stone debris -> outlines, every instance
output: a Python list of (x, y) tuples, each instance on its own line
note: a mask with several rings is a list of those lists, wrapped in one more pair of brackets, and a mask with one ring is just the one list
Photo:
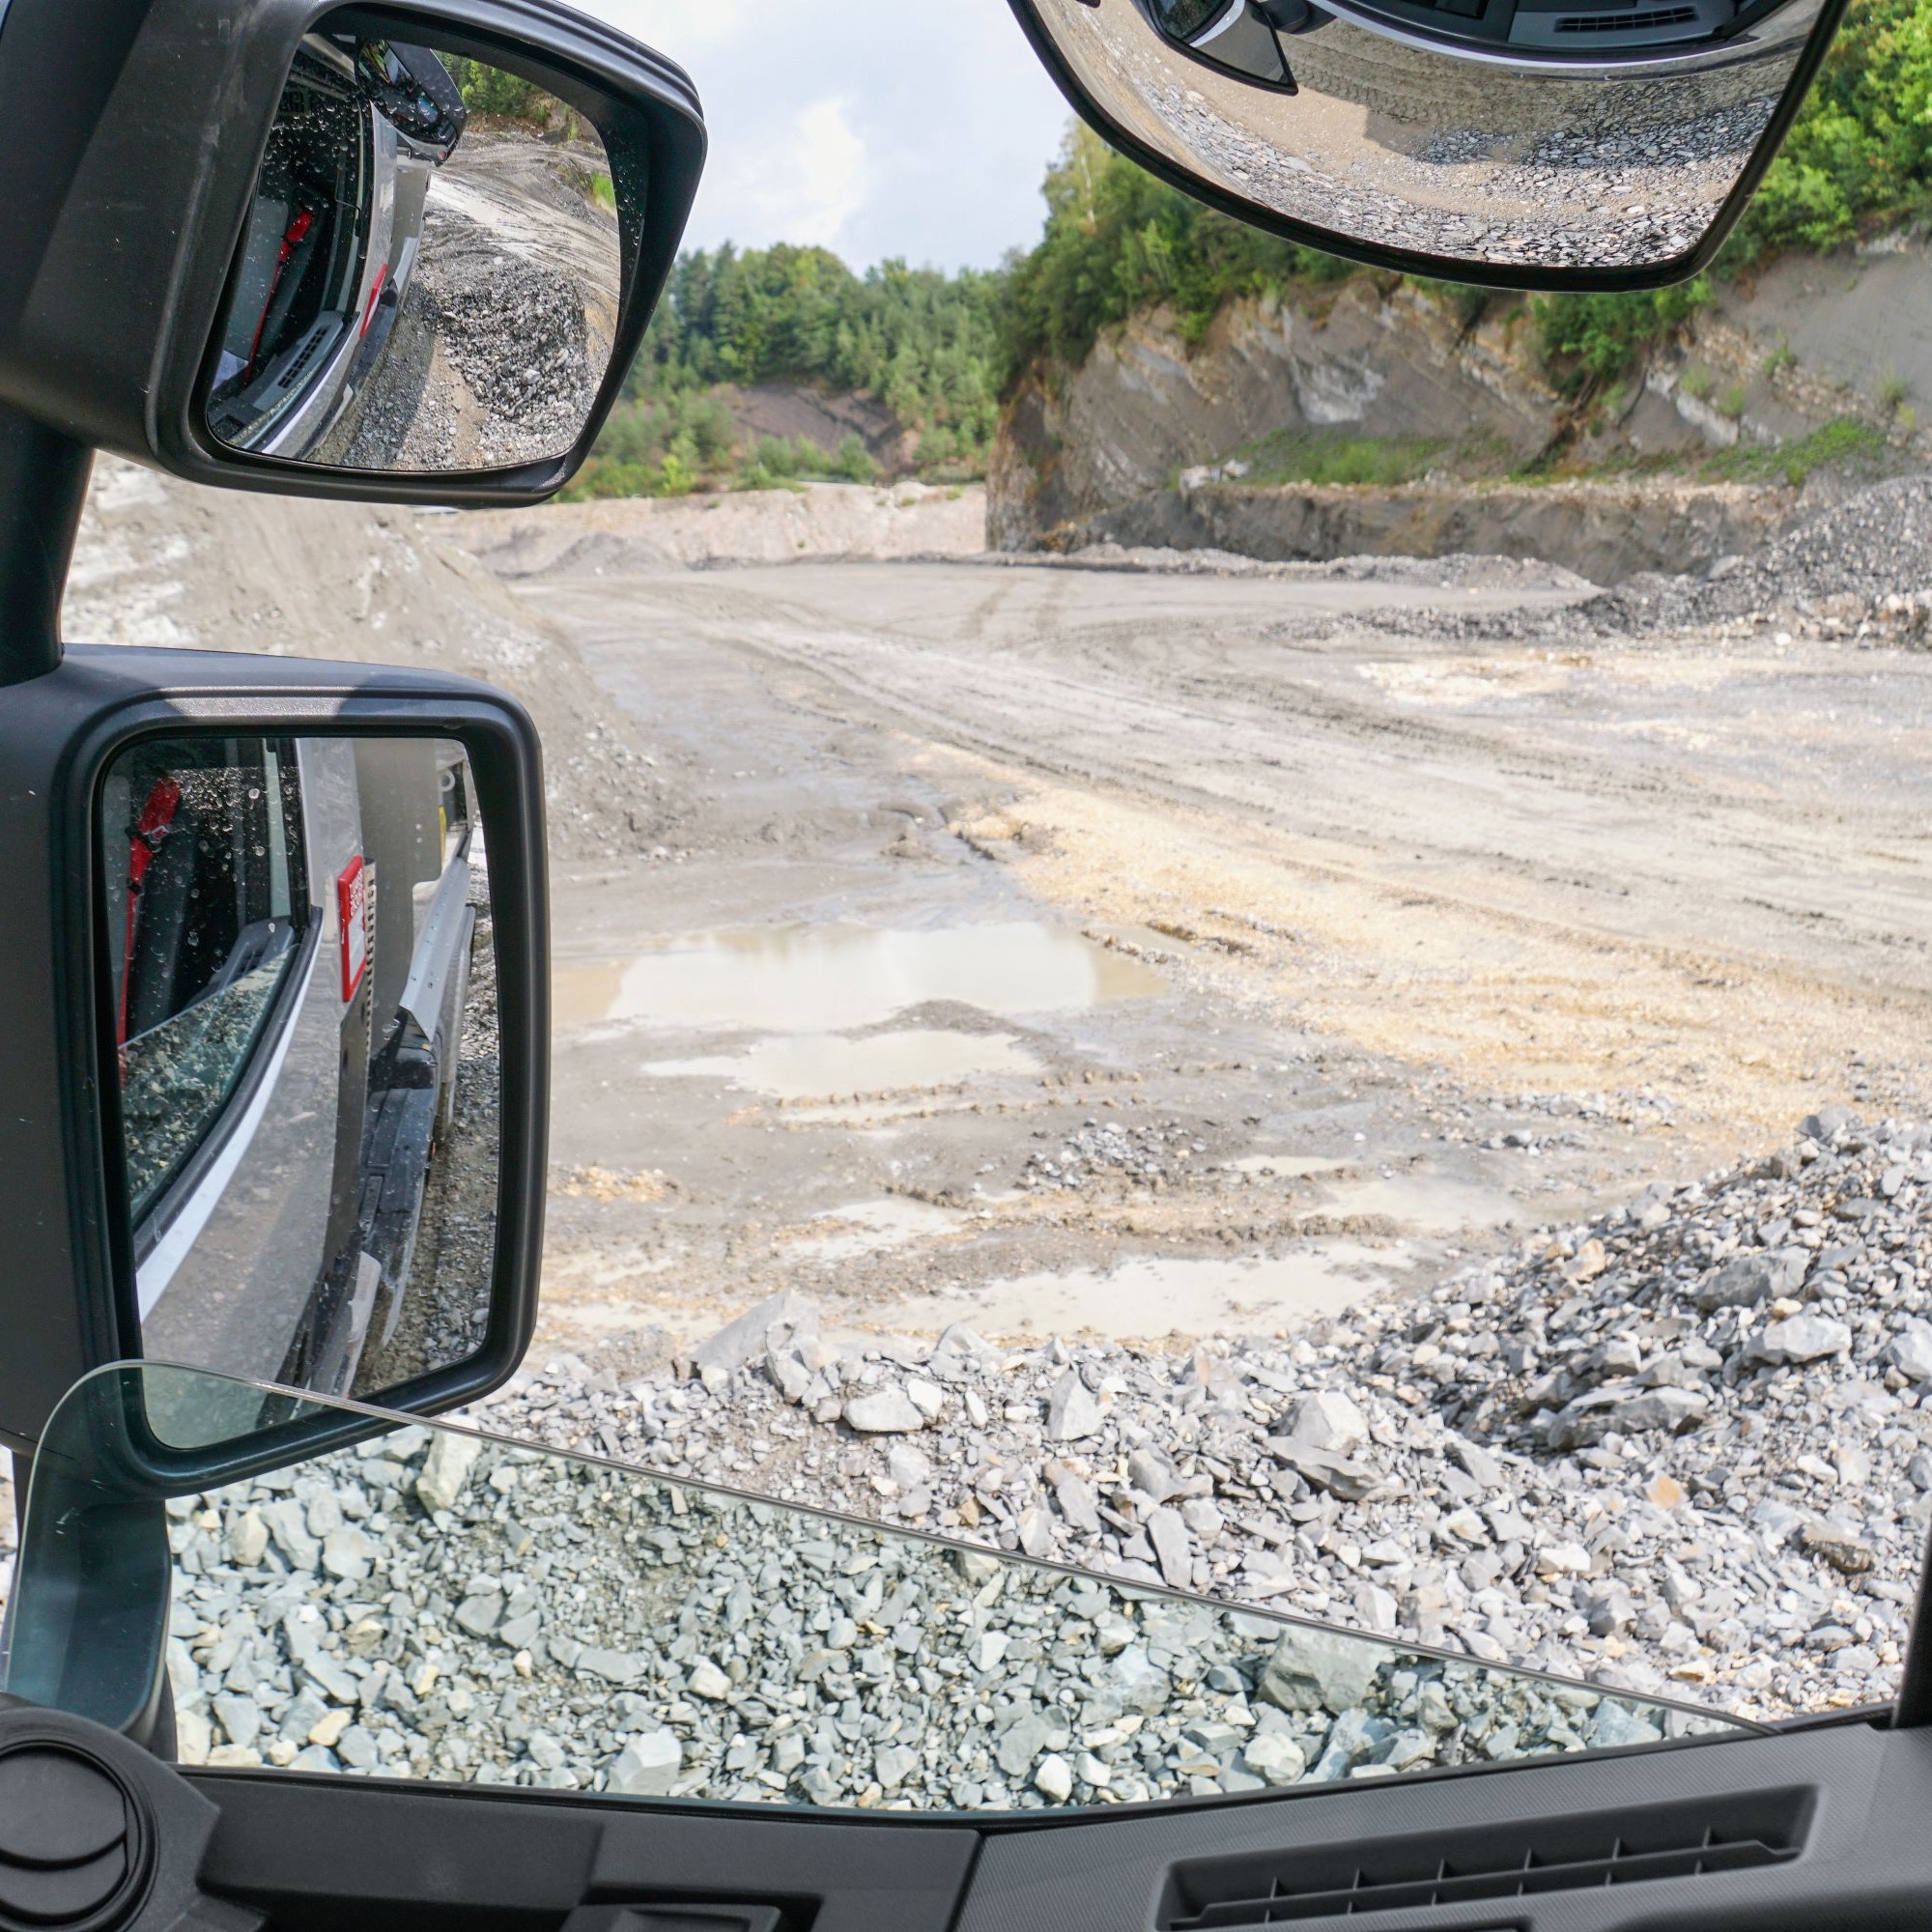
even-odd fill
[[(1058, 1341), (1003, 1351), (963, 1326), (928, 1345), (860, 1338), (819, 1345), (810, 1391), (795, 1396), (757, 1350), (719, 1387), (657, 1377), (600, 1390), (571, 1358), (526, 1372), (477, 1412), (486, 1426), (1080, 1565), (1131, 1583), (1171, 1584), (1461, 1652), (1764, 1717), (1884, 1701), (1896, 1684), (1932, 1500), (1932, 1126), (1861, 1121), (1837, 1107), (1809, 1118), (1789, 1149), (1680, 1187), (1657, 1185), (1586, 1226), (1541, 1231), (1501, 1261), (1478, 1264), (1420, 1294), (1381, 1293), (1334, 1318), (1179, 1351)], [(928, 1411), (903, 1392), (915, 1378), (948, 1398)]]
[[(1589, 1686), (1543, 1682), (1483, 1664), (988, 1553), (511, 1445), (471, 1443), (460, 1459), (415, 1427), (262, 1479), (168, 1504), (176, 1576), (168, 1661), (183, 1753), (189, 1762), (800, 1805), (1019, 1809), (1210, 1796), (1719, 1732), (1721, 1719)], [(273, 1518), (368, 1529), (363, 1575), (337, 1575), (314, 1536), (287, 1550), (270, 1536), (239, 1563), (242, 1523)], [(1195, 1498), (1152, 1512), (1182, 1554), (1215, 1528)], [(468, 1475), (454, 1497), (422, 1495), (455, 1460)]]

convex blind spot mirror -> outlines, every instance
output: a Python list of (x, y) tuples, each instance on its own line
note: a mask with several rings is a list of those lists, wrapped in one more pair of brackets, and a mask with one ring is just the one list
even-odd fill
[(564, 457), (582, 436), (611, 359), (623, 292), (620, 223), (611, 165), (596, 125), (534, 77), (390, 32), (358, 14), (330, 14), (300, 41), (270, 134), (216, 334), (205, 405), (209, 434), (231, 450), (328, 468), (384, 472), (463, 472)]
[(1715, 252), (1775, 150), (1837, 23), (1836, 0), (1011, 0), (1023, 26), (1072, 102), (1101, 133), (1156, 172), (1244, 220), (1353, 259), (1478, 283), (1549, 288), (1651, 286), (1693, 272)]
[(454, 739), (195, 733), (145, 738), (123, 750), (103, 773), (98, 808), (99, 925), (119, 1141), (107, 1164), (122, 1171), (142, 1353), (293, 1386), (372, 1398), (475, 1355), (491, 1316), (500, 1115), (494, 940), (485, 835), (468, 753)]

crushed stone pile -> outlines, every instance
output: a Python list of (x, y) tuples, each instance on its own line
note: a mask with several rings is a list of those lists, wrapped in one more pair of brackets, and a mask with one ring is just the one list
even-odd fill
[(1184, 1353), (1065, 1341), (1009, 1350), (955, 1325), (932, 1344), (889, 1336), (833, 1338), (795, 1292), (752, 1309), (681, 1362), (625, 1384), (573, 1357), (534, 1364), (477, 1411), (486, 1427), (1067, 1561), (1129, 1582), (1163, 1583), (1636, 1691), (1681, 1694), (1760, 1718), (1884, 1701), (1896, 1684), (1932, 1500), (1932, 1126), (1861, 1122), (1836, 1108), (1811, 1118), (1790, 1149), (1674, 1190), (1660, 1185), (1585, 1226), (1538, 1234), (1503, 1264), (1474, 1266), (1418, 1296), (1387, 1295), (1270, 1338), (1226, 1338)]
[[(1932, 476), (1912, 475), (1878, 484), (1825, 508), (1746, 557), (1723, 559), (1706, 577), (1642, 577), (1579, 605), (1565, 615), (1575, 624), (1604, 632), (1644, 633), (1737, 623), (1801, 622), (1829, 636), (1924, 636), (1923, 597), (1932, 584)], [(1916, 625), (1899, 621), (1908, 611), (1919, 612)]]
[(1581, 1686), (1530, 1682), (1468, 1660), (1446, 1659), (839, 1520), (414, 1427), (283, 1475), (170, 1505), (177, 1575), (168, 1660), (183, 1754), (191, 1762), (804, 1804), (1022, 1809), (1240, 1792), (1689, 1737), (1724, 1728), (1702, 1715)]

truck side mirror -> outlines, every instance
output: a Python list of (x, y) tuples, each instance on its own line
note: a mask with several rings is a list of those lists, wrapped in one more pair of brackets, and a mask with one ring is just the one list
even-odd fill
[[(0, 1222), (17, 1277), (37, 1284), (12, 1314), (0, 1366), (0, 1444), (31, 1451), (47, 1413), (75, 1377), (108, 1361), (142, 1357), (425, 1413), (474, 1398), (512, 1373), (534, 1324), (544, 1183), (548, 1034), (547, 916), (539, 755), (532, 727), (515, 701), (467, 679), (179, 651), (83, 650), (10, 693), (0, 723), (0, 897), (14, 910), (0, 935), (0, 984), (42, 1023), (0, 1029), (0, 1083), (13, 1100), (0, 1122)], [(248, 1459), (286, 1437), (287, 1406), (271, 1400), (227, 1419), (226, 1454)]]

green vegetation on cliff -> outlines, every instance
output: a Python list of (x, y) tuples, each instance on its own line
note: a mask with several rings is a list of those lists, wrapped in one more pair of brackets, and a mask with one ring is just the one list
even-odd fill
[(810, 476), (867, 481), (874, 466), (856, 434), (829, 453), (801, 439), (740, 439), (735, 429), (725, 390), (782, 381), (874, 398), (915, 438), (914, 466), (925, 474), (980, 473), (997, 419), (1003, 275), (969, 271), (953, 276), (891, 261), (859, 276), (826, 249), (783, 245), (740, 252), (729, 246), (682, 256), (578, 495), (680, 494), (704, 482), (758, 488)]
[(1350, 264), (1238, 223), (1161, 183), (1106, 146), (1085, 124), (1075, 123), (1042, 187), (1048, 210), (1043, 240), (1009, 271), (1002, 319), (1007, 378), (1010, 379), (1037, 359), (1077, 367), (1104, 329), (1144, 308), (1164, 303), (1176, 312), (1184, 339), (1200, 341), (1224, 302), (1235, 297), (1303, 283), (1338, 280), (1357, 271)]

